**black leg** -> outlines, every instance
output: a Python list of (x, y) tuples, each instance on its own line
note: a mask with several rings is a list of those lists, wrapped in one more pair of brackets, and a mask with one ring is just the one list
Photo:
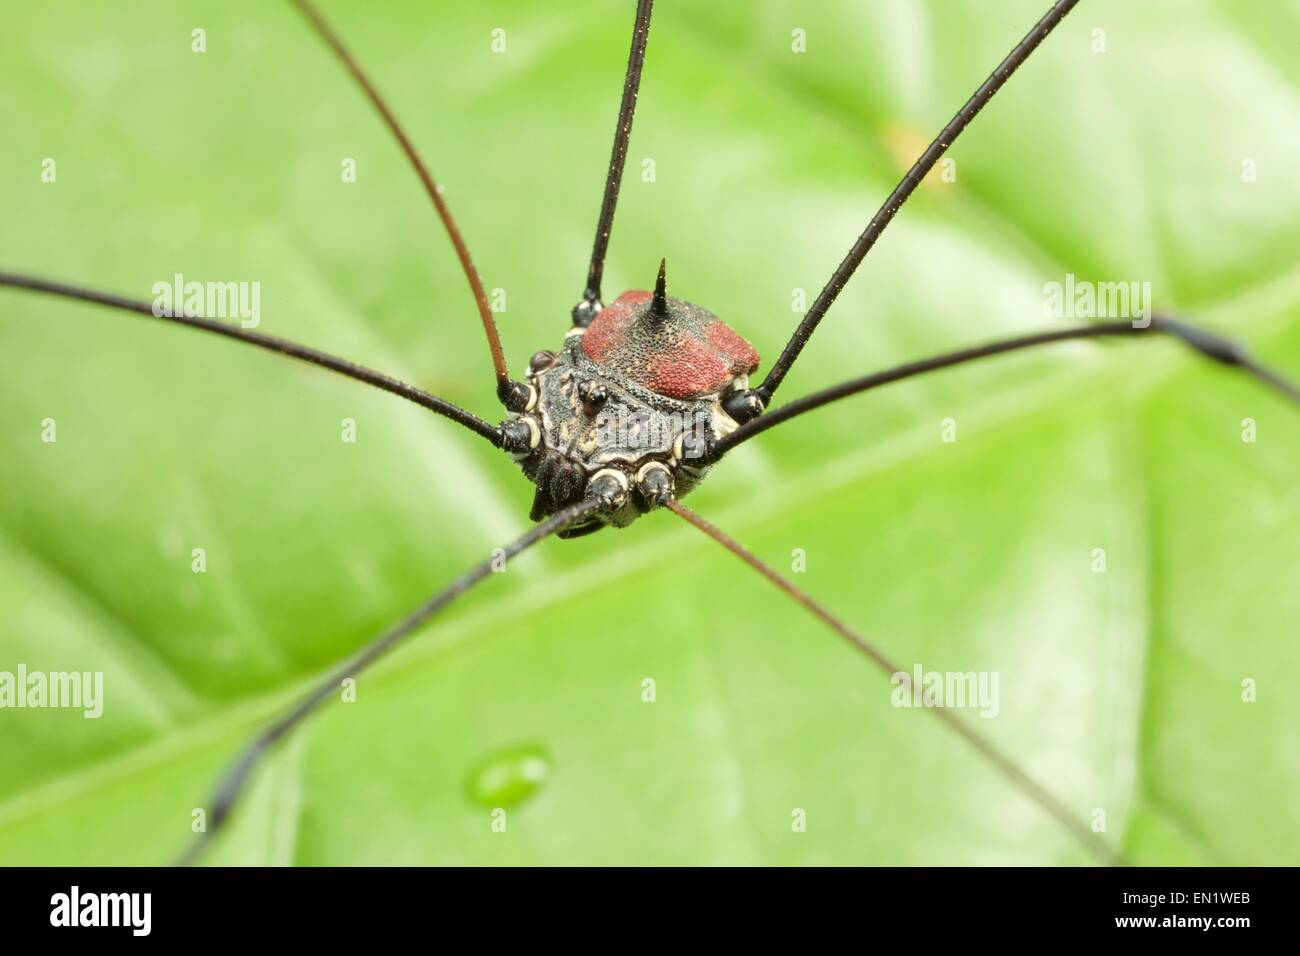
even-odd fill
[(1221, 364), (1239, 369), (1296, 405), (1300, 405), (1300, 388), (1280, 375), (1252, 360), (1242, 347), (1211, 332), (1163, 315), (1154, 315), (1147, 327), (1137, 327), (1128, 321), (1115, 321), (1022, 335), (905, 364), (847, 381), (799, 398), (748, 422), (708, 447), (706, 454), (709, 461), (715, 461), (732, 448), (781, 423), (840, 399), (908, 378), (977, 360), (1035, 346), (1073, 340), (1096, 338), (1145, 338), (1155, 333), (1176, 338), (1205, 357)]
[(452, 420), (485, 438), (499, 448), (503, 440), (501, 429), (493, 426), (472, 413), (420, 389), (347, 360), (282, 339), (221, 322), (192, 315), (156, 314), (151, 303), (30, 276), (0, 272), (0, 285), (61, 296), (111, 307), (188, 327), (210, 332), (309, 363), (366, 383), (406, 399)]
[(961, 133), (1010, 77), (1076, 4), (1079, 0), (1058, 0), (980, 86), (919, 157), (874, 216), (813, 303), (763, 382), (753, 392), (764, 406), (768, 403), (824, 316), (874, 244), (915, 189)]
[[(490, 574), (501, 559), (500, 554), (477, 565), (379, 636), (336, 670), (290, 710), (247, 744), (233, 764), (220, 779), (209, 802), (207, 829), (189, 845), (177, 860), (179, 865), (188, 865), (195, 861), (226, 824), (245, 787), (252, 770), (267, 751), (296, 728), (334, 693), (344, 679), (354, 677), (390, 650), (454, 600)], [(554, 533), (580, 520), (603, 506), (602, 502), (590, 498), (555, 514), (502, 549), (506, 561)]]
[(572, 310), (574, 324), (585, 328), (602, 308), (601, 289), (604, 265), (625, 163), (646, 49), (653, 0), (638, 0), (632, 40), (613, 146), (583, 298)]

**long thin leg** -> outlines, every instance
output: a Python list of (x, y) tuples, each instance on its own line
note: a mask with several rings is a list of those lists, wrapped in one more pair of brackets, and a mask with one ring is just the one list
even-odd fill
[(761, 385), (754, 392), (764, 405), (768, 403), (824, 316), (874, 244), (902, 206), (959, 135), (1016, 70), (1072, 9), (1079, 0), (1058, 0), (987, 78), (919, 157), (874, 216), (811, 306)]
[(266, 752), (298, 726), (332, 695), (346, 678), (353, 678), (449, 604), (499, 567), (501, 560), (509, 560), (534, 544), (602, 507), (602, 502), (591, 498), (558, 512), (506, 546), (494, 557), (484, 560), (372, 641), (327, 677), (295, 706), (247, 744), (237, 759), (220, 779), (209, 802), (208, 827), (186, 849), (177, 860), (179, 865), (192, 864), (228, 821), (254, 767)]
[(503, 439), (502, 431), (472, 413), (420, 389), (347, 360), (279, 338), (193, 315), (157, 315), (151, 303), (30, 276), (0, 272), (0, 285), (61, 296), (111, 307), (188, 327), (210, 332), (300, 360), (366, 383), (403, 398), (455, 421), (491, 442), (495, 447), (501, 447)]
[(488, 304), (482, 283), (462, 235), (442, 194), (442, 189), (436, 182), (409, 138), (373, 84), (310, 0), (292, 0), (321, 38), (331, 49), (355, 80), (394, 136), (417, 174), (447, 232), (471, 288), (489, 346), (499, 397), (508, 407), (528, 396), (521, 385), (510, 380), (497, 328)]
[[(1086, 849), (1102, 861), (1111, 864), (1125, 864), (1122, 855), (1102, 839), (985, 737), (974, 730), (967, 722), (944, 707), (926, 708), (946, 724), (998, 769), (1018, 789), (1056, 820)], [(910, 690), (910, 678), (869, 641), (850, 628), (795, 585), (709, 522), (676, 500), (672, 499), (665, 504), (668, 508), (730, 551), (826, 624), (888, 676), (903, 675), (905, 688)]]
[(574, 307), (572, 314), (575, 325), (586, 327), (602, 308), (601, 289), (604, 262), (607, 250), (625, 163), (647, 44), (653, 0), (638, 0), (632, 40), (613, 146), (583, 299)]
[(707, 458), (714, 462), (730, 449), (783, 422), (843, 398), (908, 378), (980, 359), (1040, 345), (1078, 339), (1143, 337), (1152, 332), (1172, 336), (1204, 356), (1224, 365), (1240, 369), (1296, 405), (1300, 405), (1300, 388), (1277, 373), (1251, 359), (1242, 347), (1205, 330), (1165, 316), (1156, 315), (1146, 328), (1134, 327), (1130, 321), (1108, 322), (1022, 335), (905, 364), (857, 378), (811, 393), (749, 421), (731, 433), (708, 446)]

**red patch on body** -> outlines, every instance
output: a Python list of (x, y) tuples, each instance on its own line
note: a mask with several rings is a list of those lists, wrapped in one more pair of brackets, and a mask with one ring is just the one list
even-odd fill
[(759, 355), (751, 344), (723, 322), (716, 320), (705, 326), (704, 332), (710, 344), (728, 361), (729, 369), (733, 376), (752, 373), (759, 365)]
[(719, 392), (738, 375), (751, 373), (760, 360), (752, 345), (706, 310), (678, 300), (670, 299), (668, 316), (653, 316), (649, 309), (652, 293), (640, 290), (625, 292), (595, 317), (583, 336), (582, 352), (592, 360), (663, 396), (684, 400)]
[(583, 353), (594, 362), (603, 363), (626, 344), (629, 327), (636, 318), (636, 308), (652, 299), (652, 293), (648, 291), (630, 291), (622, 294), (615, 301), (598, 313), (584, 335), (582, 342)]
[(652, 357), (649, 364), (649, 381), (642, 383), (658, 394), (673, 398), (689, 398), (717, 391), (729, 381), (731, 377), (728, 363), (706, 344), (692, 338), (682, 338), (673, 344), (670, 351)]

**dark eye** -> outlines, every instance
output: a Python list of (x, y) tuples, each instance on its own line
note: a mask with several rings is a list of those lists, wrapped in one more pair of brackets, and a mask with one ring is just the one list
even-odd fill
[(535, 374), (542, 371), (553, 365), (556, 361), (556, 357), (554, 352), (546, 350), (540, 350), (535, 353), (530, 360), (529, 365), (529, 372)]
[(583, 381), (578, 388), (578, 393), (582, 403), (584, 413), (589, 417), (593, 417), (605, 403), (608, 397), (607, 389), (600, 383), (589, 381)]

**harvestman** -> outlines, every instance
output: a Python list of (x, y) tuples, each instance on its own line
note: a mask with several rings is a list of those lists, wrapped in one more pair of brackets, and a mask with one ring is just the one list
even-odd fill
[[(704, 308), (668, 296), (663, 263), (653, 291), (627, 291), (606, 306), (602, 297), (602, 273), (628, 148), (654, 0), (639, 0), (615, 136), (585, 287), (560, 350), (534, 354), (523, 382), (511, 378), (480, 278), (440, 189), (379, 93), (309, 0), (293, 2), (354, 78), (408, 157), (448, 234), (473, 293), (491, 354), (499, 399), (510, 416), (498, 426), (414, 386), (318, 350), (193, 314), (155, 316), (153, 304), (25, 275), (0, 272), (0, 285), (70, 297), (208, 331), (320, 366), (393, 393), (460, 424), (510, 455), (537, 486), (531, 516), (538, 524), (500, 550), (507, 560), (552, 534), (564, 538), (630, 523), (643, 513), (665, 507), (718, 542), (812, 613), (889, 675), (903, 672), (869, 642), (771, 567), (679, 501), (730, 449), (776, 425), (839, 399), (913, 376), (1015, 350), (1074, 339), (1170, 335), (1211, 360), (1240, 369), (1300, 406), (1300, 389), (1252, 360), (1237, 344), (1159, 313), (1142, 329), (1126, 321), (1097, 323), (1021, 335), (887, 369), (811, 393), (770, 411), (765, 409), (833, 302), (894, 216), (952, 143), (1021, 64), (1079, 1), (1060, 0), (1035, 24), (927, 147), (878, 210), (820, 292), (762, 383), (751, 389), (747, 377), (759, 364), (751, 345)], [(226, 823), (260, 757), (317, 709), (345, 679), (356, 675), (493, 571), (491, 558), (477, 565), (372, 641), (250, 742), (219, 782), (209, 802), (209, 827), (183, 853), (179, 862), (193, 862)], [(1101, 861), (1124, 862), (1116, 850), (965, 721), (942, 707), (930, 709)]]

